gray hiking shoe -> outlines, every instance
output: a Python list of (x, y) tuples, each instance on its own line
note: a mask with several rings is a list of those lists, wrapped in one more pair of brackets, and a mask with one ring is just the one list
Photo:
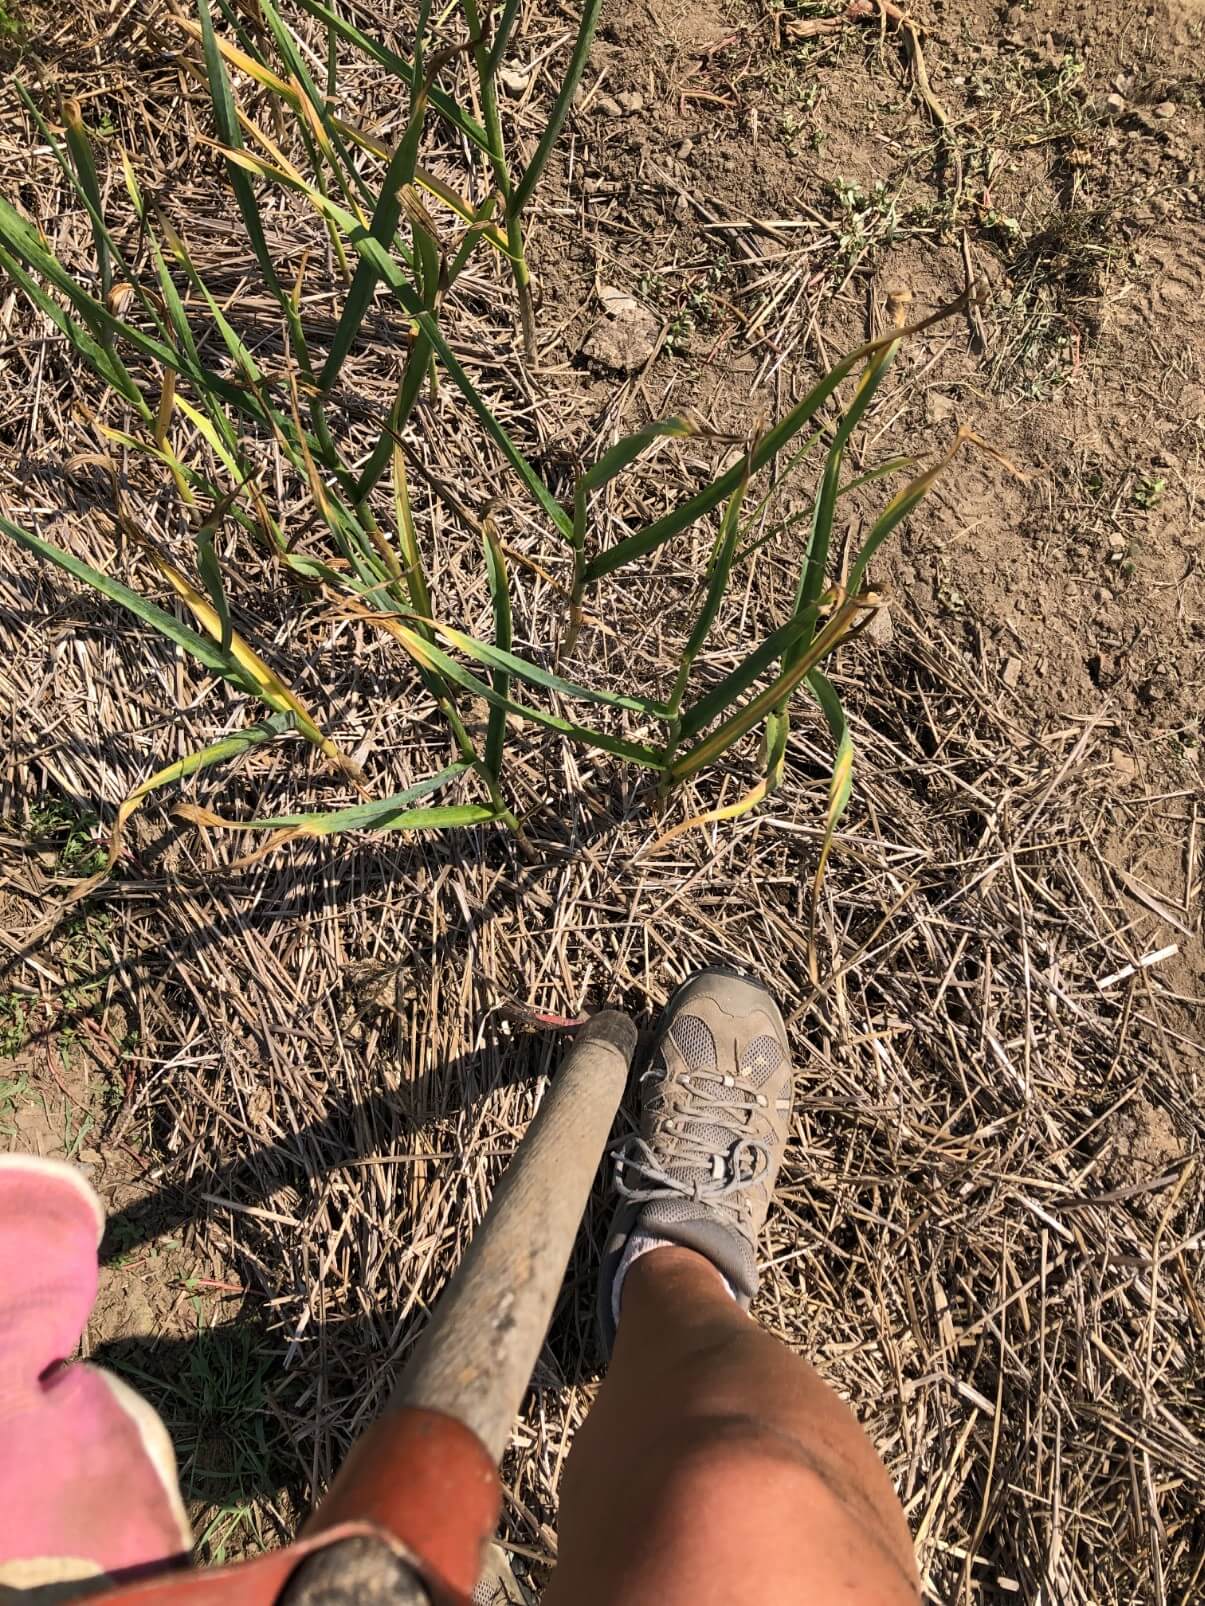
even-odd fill
[(640, 1134), (627, 1142), (616, 1158), (616, 1187), (621, 1199), (601, 1267), (599, 1313), (608, 1353), (613, 1342), (612, 1286), (626, 1243), (634, 1231), (697, 1250), (719, 1269), (747, 1310), (757, 1290), (755, 1242), (767, 1215), (790, 1126), (793, 1103), (793, 1076), (785, 1026), (775, 1002), (763, 985), (725, 970), (709, 969), (686, 981), (672, 997), (661, 1018), (649, 1068), (643, 1074)]

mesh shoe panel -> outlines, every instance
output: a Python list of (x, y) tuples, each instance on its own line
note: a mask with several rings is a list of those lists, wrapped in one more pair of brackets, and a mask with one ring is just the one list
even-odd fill
[(754, 1087), (759, 1087), (782, 1066), (785, 1056), (782, 1046), (777, 1039), (768, 1035), (759, 1035), (744, 1047), (740, 1062), (740, 1072)]
[(736, 1289), (751, 1297), (757, 1287), (756, 1258), (752, 1242), (720, 1220), (703, 1212), (695, 1201), (679, 1198), (666, 1198), (646, 1205), (640, 1215), (640, 1231), (695, 1250), (710, 1260)]
[(669, 1034), (692, 1071), (698, 1073), (717, 1071), (716, 1044), (711, 1032), (705, 1022), (696, 1016), (685, 1014), (674, 1021)]

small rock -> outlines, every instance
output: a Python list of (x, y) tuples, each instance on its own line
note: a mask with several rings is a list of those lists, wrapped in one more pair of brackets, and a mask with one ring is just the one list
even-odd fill
[(1023, 665), (1021, 659), (1015, 656), (1010, 656), (1006, 661), (1002, 670), (1002, 679), (1006, 687), (1014, 689), (1019, 681)]
[(603, 284), (599, 286), (598, 297), (604, 311), (613, 318), (622, 318), (630, 315), (640, 306), (636, 299), (620, 288), (612, 285)]
[(592, 327), (583, 343), (582, 352), (586, 358), (616, 372), (627, 374), (638, 370), (650, 359), (655, 348), (660, 326), (654, 314), (631, 296), (614, 286), (600, 286), (599, 297), (604, 314)]
[(530, 81), (530, 73), (526, 73), (510, 67), (501, 67), (498, 73), (498, 77), (504, 88), (512, 95), (520, 95), (526, 90)]
[(1099, 586), (1095, 588), (1093, 593), (1094, 601), (1100, 604), (1110, 603), (1113, 599), (1113, 592), (1107, 587), (1103, 586)]
[(889, 607), (884, 603), (874, 611), (864, 629), (866, 637), (880, 646), (886, 646), (894, 640), (894, 627)]
[(1107, 538), (1108, 545), (1112, 551), (1117, 552), (1124, 550), (1126, 544), (1126, 540), (1123, 534), (1119, 531), (1114, 531), (1110, 532)]
[(1116, 116), (1122, 116), (1126, 110), (1126, 101), (1120, 93), (1111, 93), (1106, 97), (1105, 104), (1107, 110)]
[(594, 105), (599, 114), (611, 118), (619, 118), (625, 115), (618, 101), (611, 96), (603, 95), (596, 100)]
[(1138, 765), (1132, 756), (1124, 750), (1119, 748), (1112, 748), (1110, 756), (1111, 764), (1120, 779), (1130, 784), (1138, 778)]
[(1154, 115), (1159, 118), (1164, 119), (1171, 119), (1175, 114), (1177, 109), (1175, 103), (1170, 101), (1165, 101), (1154, 107)]
[(617, 97), (619, 105), (626, 114), (633, 114), (642, 110), (644, 106), (644, 97), (639, 91), (628, 91), (620, 93)]
[(681, 160), (685, 160), (693, 153), (695, 143), (692, 139), (688, 138), (683, 140), (677, 148), (676, 155)]
[(1090, 680), (1099, 689), (1105, 689), (1116, 680), (1115, 661), (1112, 654), (1103, 651), (1091, 655), (1084, 661)]

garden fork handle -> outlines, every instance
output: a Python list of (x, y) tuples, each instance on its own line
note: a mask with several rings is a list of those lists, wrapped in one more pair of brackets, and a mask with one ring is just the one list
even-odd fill
[(587, 1198), (627, 1079), (638, 1035), (630, 1018), (606, 1011), (585, 1024), (553, 1079), (459, 1267), (443, 1293), (384, 1414), (355, 1445), (299, 1543), (230, 1568), (186, 1574), (163, 1570), (97, 1597), (97, 1606), (469, 1606), (485, 1549), (495, 1531), (501, 1496), (496, 1470), (540, 1352)]
[[(311, 1536), (333, 1525), (368, 1521), (396, 1541), (412, 1560), (431, 1601), (467, 1601), (495, 1526), (501, 1496), (496, 1472), (539, 1355), (585, 1206), (626, 1081), (638, 1038), (634, 1023), (622, 1013), (604, 1012), (590, 1019), (575, 1039), (491, 1200), (489, 1208), (407, 1363), (384, 1415), (356, 1444), (306, 1532)], [(330, 1592), (342, 1545), (309, 1563), (286, 1596), (290, 1606), (372, 1599), (362, 1582), (355, 1590)], [(423, 1597), (403, 1591), (381, 1555), (383, 1596), (398, 1602)]]
[(390, 1407), (414, 1406), (440, 1411), (459, 1420), (475, 1434), (496, 1461), (502, 1457), (543, 1343), (588, 1197), (626, 1082), (637, 1039), (636, 1026), (624, 1013), (603, 1012), (590, 1019), (577, 1036), (492, 1199), (488, 1212), (436, 1308), (397, 1384)]

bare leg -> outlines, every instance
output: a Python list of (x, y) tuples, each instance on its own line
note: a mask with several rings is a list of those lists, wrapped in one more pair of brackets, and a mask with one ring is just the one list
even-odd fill
[(545, 1606), (791, 1606), (917, 1606), (919, 1592), (908, 1527), (884, 1469), (851, 1413), (810, 1366), (757, 1326), (732, 1300), (711, 1263), (691, 1250), (669, 1245), (638, 1258), (627, 1273), (614, 1358), (594, 1409), (578, 1436), (565, 1469), (561, 1498), (559, 1566), (544, 1596)]

